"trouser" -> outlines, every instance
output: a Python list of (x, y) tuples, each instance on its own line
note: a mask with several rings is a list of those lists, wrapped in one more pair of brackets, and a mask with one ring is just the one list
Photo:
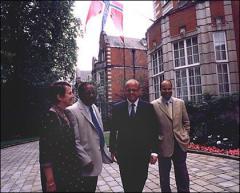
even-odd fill
[(96, 190), (97, 183), (98, 177), (99, 176), (86, 176), (82, 177), (82, 192), (95, 192)]
[(119, 164), (120, 173), (123, 186), (124, 192), (142, 192), (147, 178), (148, 172), (148, 163), (147, 161), (143, 161), (143, 159), (139, 159), (135, 160), (131, 159), (128, 159), (121, 161)]
[(173, 161), (174, 169), (175, 173), (175, 177), (177, 189), (178, 192), (189, 192), (189, 177), (187, 168), (186, 163), (187, 152), (185, 152), (181, 149), (176, 140), (175, 139), (174, 151), (173, 155), (170, 157), (161, 157), (161, 155), (159, 155), (158, 164), (159, 162), (159, 169), (160, 181), (161, 191), (164, 192), (171, 192), (170, 183), (170, 175), (171, 165), (171, 161)]

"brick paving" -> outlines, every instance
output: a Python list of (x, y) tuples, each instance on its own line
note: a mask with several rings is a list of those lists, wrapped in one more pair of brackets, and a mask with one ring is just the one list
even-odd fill
[[(42, 192), (41, 188), (39, 166), (39, 145), (38, 141), (23, 144), (1, 149), (1, 192)], [(239, 192), (239, 160), (235, 160), (224, 158), (200, 154), (188, 153), (187, 164), (190, 177), (190, 192)], [(104, 165), (102, 172), (99, 178), (96, 192), (122, 192), (123, 190), (117, 164), (113, 163), (114, 164)], [(159, 185), (158, 164), (154, 165), (150, 165), (148, 176), (143, 192), (162, 192)], [(176, 186), (174, 178), (173, 167), (170, 174), (172, 191), (176, 193)]]

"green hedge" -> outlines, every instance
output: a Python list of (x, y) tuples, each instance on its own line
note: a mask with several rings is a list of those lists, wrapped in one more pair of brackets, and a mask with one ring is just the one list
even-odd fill
[(192, 102), (187, 102), (186, 105), (191, 123), (191, 133), (190, 131), (191, 140), (194, 141), (194, 140), (201, 144), (211, 143), (215, 137), (215, 140), (222, 140), (227, 138), (233, 145), (239, 147), (239, 94), (231, 95), (222, 97), (212, 96), (206, 93), (203, 98), (204, 98), (203, 102), (198, 104), (190, 103)]

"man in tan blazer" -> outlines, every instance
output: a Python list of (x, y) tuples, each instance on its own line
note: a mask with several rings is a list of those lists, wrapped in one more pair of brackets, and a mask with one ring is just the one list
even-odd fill
[(79, 100), (71, 106), (66, 109), (66, 113), (70, 121), (71, 126), (74, 128), (76, 149), (82, 166), (82, 172), (81, 174), (83, 183), (82, 188), (83, 192), (95, 192), (97, 183), (98, 176), (101, 172), (102, 168), (102, 163), (112, 163), (112, 160), (110, 154), (107, 149), (106, 145), (104, 141), (103, 130), (103, 125), (102, 121), (101, 116), (96, 105), (94, 104), (96, 99), (96, 95), (94, 85), (87, 82), (83, 82), (78, 88)]
[(190, 141), (189, 133), (190, 131), (190, 123), (184, 101), (183, 100), (172, 97), (172, 85), (170, 80), (165, 80), (161, 82), (161, 98), (152, 101), (153, 106), (158, 118), (159, 126), (159, 154), (158, 156), (159, 166), (160, 184), (162, 192), (171, 192), (170, 185), (170, 179), (171, 161), (173, 161), (176, 183), (178, 192), (189, 192), (189, 177), (187, 168), (186, 163), (187, 151), (187, 147)]

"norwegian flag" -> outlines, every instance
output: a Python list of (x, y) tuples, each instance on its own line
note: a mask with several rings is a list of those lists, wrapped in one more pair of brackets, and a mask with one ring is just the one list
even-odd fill
[(111, 10), (110, 15), (112, 19), (115, 26), (121, 34), (121, 36), (120, 36), (123, 42), (124, 42), (123, 29), (123, 5), (120, 3), (116, 1), (112, 1), (110, 5)]
[[(99, 14), (102, 12), (103, 12), (102, 19), (102, 32), (104, 29), (110, 12), (110, 16), (115, 26), (119, 32), (120, 32), (122, 41), (124, 42), (123, 33), (123, 5), (120, 3), (116, 1), (109, 1), (106, 0), (102, 1), (91, 1), (91, 4), (88, 13), (86, 21), (86, 25), (90, 18)], [(86, 26), (85, 29), (86, 31)]]
[(102, 12), (103, 8), (104, 5), (102, 1), (91, 1), (91, 3), (89, 9), (88, 14), (86, 19), (85, 30), (86, 31), (87, 22), (91, 19), (90, 18), (99, 14)]

